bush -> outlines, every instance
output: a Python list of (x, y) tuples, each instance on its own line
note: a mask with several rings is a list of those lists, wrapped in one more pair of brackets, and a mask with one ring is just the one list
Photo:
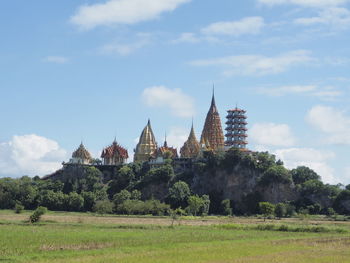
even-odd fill
[(123, 190), (113, 196), (113, 201), (116, 207), (117, 207), (122, 204), (126, 201), (130, 199), (131, 197), (131, 196), (130, 192), (126, 190)]
[(31, 223), (35, 223), (40, 221), (42, 215), (43, 215), (47, 212), (47, 208), (45, 207), (39, 206), (33, 213), (30, 217), (29, 219)]
[(226, 199), (222, 201), (221, 204), (221, 209), (223, 214), (228, 216), (232, 215), (232, 210), (231, 206), (230, 201), (229, 199)]
[(287, 210), (286, 205), (283, 203), (278, 203), (275, 207), (275, 213), (276, 217), (281, 218), (286, 216)]
[(113, 207), (114, 207), (113, 203), (107, 200), (102, 200), (104, 201), (98, 201), (94, 204), (93, 209), (92, 207), (93, 212), (100, 214), (112, 214), (113, 212)]
[(268, 202), (260, 202), (259, 204), (259, 208), (260, 212), (264, 215), (264, 222), (266, 218), (274, 213), (275, 207), (274, 205)]
[(18, 203), (15, 205), (15, 213), (19, 214), (22, 213), (23, 209), (24, 211), (24, 206), (22, 204)]

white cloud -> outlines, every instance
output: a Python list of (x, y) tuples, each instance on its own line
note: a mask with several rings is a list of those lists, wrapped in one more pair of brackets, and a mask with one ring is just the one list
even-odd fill
[(197, 43), (201, 41), (201, 38), (200, 38), (193, 33), (185, 32), (187, 33), (182, 33), (178, 38), (172, 41), (171, 42), (175, 44), (180, 43)]
[(319, 24), (320, 25), (325, 25), (330, 27), (335, 30), (344, 30), (349, 28), (350, 26), (350, 12), (348, 9), (344, 8), (336, 7), (331, 7), (333, 8), (329, 8), (321, 10), (318, 15), (314, 17), (300, 18), (294, 20), (294, 23), (307, 26), (315, 25)]
[(236, 75), (259, 75), (257, 76), (272, 74), (276, 74), (281, 73), (286, 71), (290, 68), (294, 66), (304, 64), (315, 60), (310, 54), (310, 52), (305, 50), (297, 50), (285, 53), (277, 56), (270, 57), (259, 55), (248, 55), (232, 56), (212, 59), (208, 59), (192, 61), (191, 64), (195, 66), (221, 66), (225, 67), (223, 74), (227, 76)]
[(291, 4), (306, 7), (312, 7), (321, 8), (333, 6), (339, 6), (345, 4), (349, 2), (349, 0), (258, 0), (258, 4), (259, 3), (271, 6), (285, 4)]
[(137, 39), (133, 42), (128, 43), (124, 43), (119, 41), (109, 44), (103, 46), (100, 50), (103, 54), (116, 54), (122, 56), (127, 56), (148, 45), (151, 44), (151, 35), (146, 33), (141, 33), (136, 35)]
[(115, 24), (133, 24), (158, 18), (162, 13), (174, 11), (179, 5), (190, 2), (192, 0), (109, 0), (104, 3), (101, 3), (89, 5), (84, 5), (80, 7), (75, 15), (71, 18), (71, 22), (83, 29), (87, 30), (92, 29), (98, 26), (107, 26)]
[(310, 148), (290, 148), (288, 149), (281, 149), (276, 151), (275, 155), (282, 160), (287, 168), (293, 169), (299, 166), (306, 166), (312, 169), (319, 174), (324, 182), (334, 184), (339, 183), (336, 178), (334, 174), (334, 169), (327, 163), (336, 157), (334, 153), (329, 151), (325, 152)]
[(189, 132), (188, 129), (186, 129), (179, 127), (171, 127), (169, 133), (168, 131), (167, 138), (168, 146), (174, 147), (178, 149), (178, 152), (183, 145), (186, 140), (187, 140)]
[(306, 120), (308, 123), (325, 134), (325, 139), (324, 139), (326, 143), (335, 144), (350, 144), (350, 117), (345, 115), (345, 113), (336, 109), (332, 107), (322, 106), (315, 106), (307, 113)]
[(49, 63), (64, 64), (68, 62), (69, 62), (69, 58), (61, 56), (48, 56), (44, 58), (43, 61)]
[(26, 175), (33, 176), (37, 175), (42, 176), (53, 172), (61, 167), (61, 163), (66, 159), (67, 155), (66, 151), (61, 148), (60, 147), (57, 142), (43, 137), (32, 134), (33, 135), (15, 136), (9, 141), (0, 143), (0, 176), (19, 176)]
[(277, 97), (289, 95), (302, 95), (314, 97), (317, 97), (323, 100), (329, 100), (327, 101), (333, 100), (340, 96), (341, 96), (341, 92), (335, 88), (330, 86), (323, 87), (319, 87), (315, 85), (295, 85), (293, 86), (285, 86), (270, 88), (259, 88), (258, 91), (259, 93), (264, 94), (270, 96)]
[(265, 25), (264, 18), (260, 17), (247, 17), (238, 21), (234, 21), (218, 22), (211, 24), (208, 26), (202, 29), (201, 32), (207, 35), (221, 35), (238, 36), (246, 34), (258, 34)]
[(170, 89), (166, 87), (162, 86), (155, 86), (153, 87), (147, 88), (143, 91), (142, 98), (143, 102), (149, 107), (164, 108), (169, 108), (173, 115), (180, 117), (191, 117), (195, 115), (195, 110), (194, 103), (193, 99), (189, 96), (185, 94), (179, 89)]
[(252, 141), (262, 147), (271, 146), (289, 147), (295, 145), (296, 139), (292, 133), (290, 127), (286, 124), (264, 123), (258, 123), (253, 125), (253, 126), (250, 130), (249, 135)]

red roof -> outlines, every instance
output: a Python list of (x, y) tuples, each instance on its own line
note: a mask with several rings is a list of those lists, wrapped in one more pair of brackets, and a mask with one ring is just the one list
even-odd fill
[(118, 155), (125, 159), (126, 159), (130, 156), (128, 156), (128, 151), (124, 148), (120, 146), (117, 142), (112, 142), (114, 143), (110, 146), (106, 148), (102, 151), (101, 158), (110, 158), (117, 154)]

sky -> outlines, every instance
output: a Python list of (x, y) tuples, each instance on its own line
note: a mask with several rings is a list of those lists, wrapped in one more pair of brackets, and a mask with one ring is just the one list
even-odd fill
[(226, 111), (237, 106), (248, 111), (249, 149), (270, 152), (282, 159), (289, 170), (301, 165), (308, 166), (320, 174), (325, 183), (350, 184), (350, 106), (349, 102), (350, 78), (350, 0), (247, 0), (243, 1), (221, 0), (89, 0), (32, 1), (12, 0), (0, 3), (0, 177), (38, 176), (46, 175), (60, 168), (63, 161), (67, 161), (82, 140), (94, 157), (99, 157), (102, 149), (112, 143), (115, 137), (120, 144), (128, 149), (131, 159), (140, 133), (150, 118), (158, 144), (163, 144), (165, 133), (169, 144), (180, 148), (188, 137), (193, 116), (196, 134), (199, 139), (210, 104), (213, 84), (215, 88), (216, 101), (224, 128)]

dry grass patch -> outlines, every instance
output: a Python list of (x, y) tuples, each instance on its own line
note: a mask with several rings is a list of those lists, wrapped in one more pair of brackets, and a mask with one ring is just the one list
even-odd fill
[(77, 244), (61, 245), (45, 244), (40, 247), (40, 251), (50, 251), (69, 250), (75, 251), (86, 250), (92, 250), (108, 248), (113, 247), (114, 244), (112, 243), (89, 243), (87, 244)]

